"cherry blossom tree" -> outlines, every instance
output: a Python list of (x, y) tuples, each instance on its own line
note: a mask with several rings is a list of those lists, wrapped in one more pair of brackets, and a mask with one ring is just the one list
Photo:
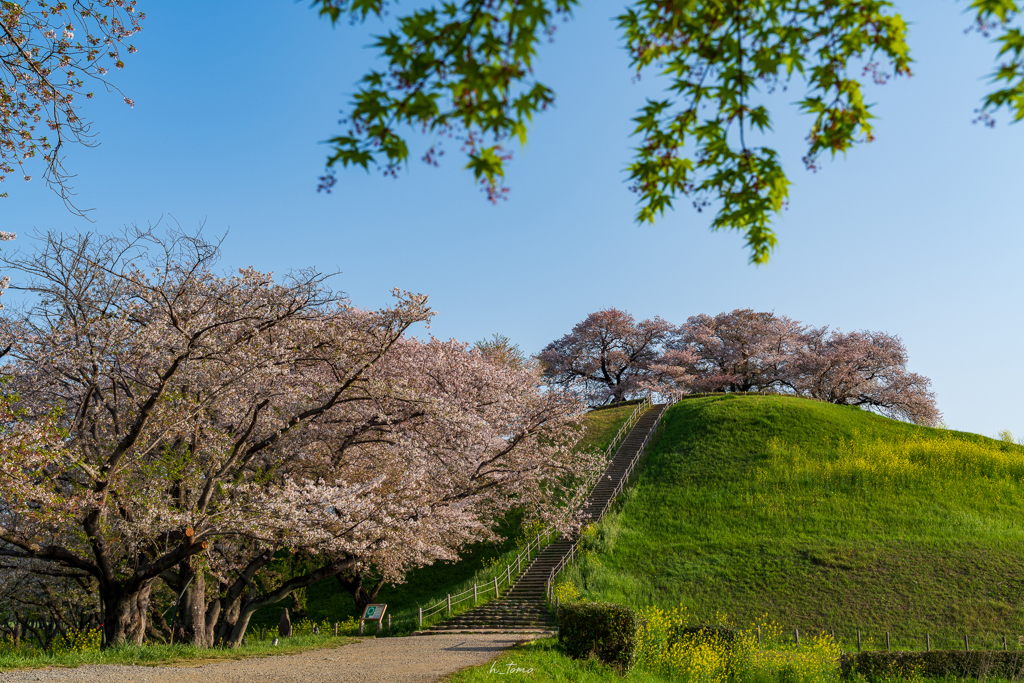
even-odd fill
[[(94, 581), (86, 572), (69, 567), (61, 567), (29, 557), (0, 542), (0, 625), (15, 625), (8, 635), (13, 639), (34, 640), (40, 647), (46, 647), (58, 636), (70, 630), (82, 630), (99, 624)], [(48, 462), (54, 452), (59, 452), (63, 445), (62, 435), (53, 416), (45, 416), (29, 424), (20, 413), (13, 398), (9, 396), (0, 396), (0, 476), (7, 476), (10, 471), (27, 462), (40, 464)], [(6, 496), (0, 503), (0, 524), (9, 527), (18, 521)]]
[[(10, 346), (6, 394), (16, 407), (15, 426), (33, 437), (4, 460), (0, 497), (5, 514), (0, 531), (7, 556), (81, 574), (95, 580), (102, 607), (105, 645), (142, 641), (156, 581), (161, 580), (179, 597), (173, 628), (179, 637), (200, 646), (239, 644), (253, 612), (319, 580), (370, 565), (396, 582), (407, 567), (452, 558), (466, 542), (492, 537), (493, 516), (519, 505), (567, 530), (574, 523), (573, 510), (600, 463), (571, 451), (580, 404), (561, 392), (542, 391), (538, 370), (498, 364), (456, 342), (419, 342), (404, 335), (411, 325), (430, 319), (425, 297), (400, 292), (394, 307), (371, 312), (353, 307), (314, 271), (300, 271), (280, 281), (250, 268), (229, 276), (213, 275), (218, 249), (194, 235), (133, 230), (117, 237), (42, 235), (38, 252), (0, 259), (13, 273), (26, 279), (14, 286), (37, 297), (33, 306), (1, 318), (0, 329)], [(310, 571), (278, 582), (264, 572), (279, 549), (313, 557)]]
[(888, 416), (920, 424), (935, 425), (942, 419), (936, 406), (934, 393), (930, 389), (931, 382), (927, 377), (907, 371), (908, 354), (901, 338), (882, 332), (829, 332), (828, 328), (809, 329), (803, 336), (804, 345), (791, 369), (791, 376), (788, 382), (797, 393), (833, 403), (868, 407)]
[(888, 416), (921, 424), (934, 425), (941, 418), (927, 377), (906, 371), (907, 352), (900, 338), (881, 332), (830, 332), (827, 327), (813, 328), (784, 316), (747, 309), (737, 310), (712, 317), (704, 314), (691, 317), (679, 330), (679, 336), (669, 340), (659, 363), (652, 366), (648, 384), (654, 391), (678, 393), (714, 391), (774, 391), (792, 393), (838, 404), (865, 406)]
[[(399, 582), (409, 569), (442, 560), (457, 561), (461, 548), (470, 543), (496, 539), (494, 522), (515, 507), (566, 532), (577, 524), (575, 515), (602, 463), (597, 455), (573, 452), (581, 406), (570, 394), (542, 390), (537, 368), (508, 366), (456, 341), (423, 343), (406, 339), (373, 371), (373, 381), (391, 386), (390, 408), (377, 403), (374, 409), (389, 416), (388, 423), (371, 438), (351, 440), (351, 428), (332, 422), (316, 428), (318, 439), (305, 445), (306, 467), (314, 453), (325, 459), (315, 470), (329, 473), (313, 485), (289, 481), (270, 496), (290, 511), (289, 534), (308, 533), (313, 536), (302, 547), (317, 553), (326, 564), (336, 557), (358, 558), (336, 574), (341, 585), (354, 593), (357, 602), (369, 600), (384, 582)], [(217, 639), (229, 645), (239, 641), (250, 616), (257, 608), (278, 602), (292, 586), (330, 576), (319, 570), (283, 583), (279, 589), (240, 598), (237, 616), (222, 621)], [(379, 515), (359, 525), (350, 517), (359, 504)], [(244, 582), (236, 581), (225, 593), (230, 599), (244, 590)], [(268, 546), (249, 568), (272, 559), (272, 548)], [(368, 487), (350, 501), (352, 484)], [(373, 585), (362, 585), (372, 575)]]
[(805, 328), (798, 322), (771, 312), (757, 312), (750, 309), (737, 309), (729, 313), (722, 313), (713, 317), (703, 314), (691, 317), (679, 329), (679, 336), (668, 345), (678, 355), (670, 358), (671, 364), (682, 370), (692, 391), (758, 391), (773, 390), (784, 386), (789, 373), (788, 366), (792, 364), (801, 342), (801, 334)]
[[(119, 69), (124, 66), (122, 51), (133, 53), (137, 50), (126, 41), (140, 30), (145, 15), (136, 9), (136, 0), (79, 0), (69, 3), (62, 0), (28, 0), (0, 3), (0, 183), (17, 169), (26, 182), (32, 179), (31, 160), (38, 158), (42, 160), (42, 178), (74, 213), (84, 215), (72, 202), (73, 194), (67, 184), (69, 176), (63, 165), (67, 144), (92, 145), (91, 124), (79, 115), (79, 101), (93, 97), (86, 84), (97, 81), (108, 90), (121, 91), (105, 79), (110, 66)], [(133, 100), (121, 93), (126, 104), (134, 106)]]
[[(312, 271), (296, 273), (279, 285), (268, 275), (247, 268), (228, 278), (212, 275), (216, 247), (179, 233), (164, 242), (146, 230), (118, 237), (45, 235), (38, 253), (3, 258), (4, 265), (27, 280), (16, 287), (37, 296), (35, 304), (16, 315), (5, 315), (0, 329), (10, 345), (9, 390), (17, 393), (28, 421), (58, 411), (67, 437), (63, 448), (48, 450), (44, 459), (10, 459), (2, 497), (18, 520), (0, 529), (0, 538), (22, 555), (88, 573), (96, 579), (104, 611), (105, 644), (142, 641), (151, 583), (163, 572), (202, 554), (220, 534), (258, 534), (266, 517), (258, 508), (266, 493), (251, 484), (277, 466), (276, 447), (286, 436), (335, 406), (375, 358), (411, 324), (429, 316), (424, 297), (404, 295), (397, 307), (359, 318), (377, 320), (352, 331), (346, 353), (334, 359), (335, 383), (299, 393), (290, 378), (334, 348), (336, 319), (347, 314), (340, 296), (325, 288), (324, 276)], [(360, 332), (375, 345), (360, 349)]]
[(543, 366), (544, 375), (553, 385), (573, 389), (593, 406), (622, 400), (643, 390), (652, 366), (660, 362), (663, 344), (673, 338), (675, 327), (659, 317), (638, 322), (628, 313), (612, 307), (591, 314), (575, 326), (571, 332), (547, 345), (538, 356)]

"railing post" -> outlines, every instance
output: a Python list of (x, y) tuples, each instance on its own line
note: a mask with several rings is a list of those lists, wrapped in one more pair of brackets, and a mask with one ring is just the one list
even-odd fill
[(499, 595), (498, 590), (498, 579), (496, 575), (494, 578), (494, 584), (495, 597), (496, 599)]
[(476, 582), (474, 582), (474, 588), (473, 586), (474, 594), (474, 605), (478, 605), (478, 587)]
[(517, 573), (521, 573), (522, 569), (521, 564), (522, 559), (521, 554), (517, 556)]
[(511, 587), (511, 568), (510, 564), (507, 565), (506, 578), (506, 584)]
[(451, 616), (451, 594), (447, 594), (447, 612), (448, 616)]
[(418, 616), (419, 628), (422, 629), (423, 625), (423, 611), (422, 607), (419, 607), (418, 612)]

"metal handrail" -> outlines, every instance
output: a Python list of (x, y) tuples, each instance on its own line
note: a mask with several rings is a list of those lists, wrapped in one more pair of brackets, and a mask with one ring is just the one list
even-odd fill
[[(499, 575), (495, 576), (493, 581), (488, 581), (485, 588), (481, 590), (479, 585), (474, 582), (473, 588), (454, 595), (448, 594), (446, 599), (425, 608), (419, 608), (418, 620), (420, 629), (422, 629), (424, 620), (446, 609), (450, 616), (452, 607), (469, 599), (469, 593), (473, 595), (474, 604), (478, 603), (480, 596), (493, 592), (496, 599), (500, 594), (500, 585), (512, 586), (512, 564), (516, 565), (515, 579), (518, 579), (524, 571), (522, 564), (524, 554), (529, 564), (531, 550), (536, 543), (537, 555), (541, 549), (541, 539), (550, 536), (554, 531), (553, 527), (549, 527), (537, 535), (536, 539), (530, 541), (525, 549), (517, 555), (513, 563), (508, 564), (503, 578), (499, 579)], [(620, 428), (604, 453), (605, 461), (609, 461), (614, 450), (637, 422), (642, 414), (653, 405), (650, 397), (644, 397)], [(591, 495), (600, 481), (600, 477), (591, 488)]]
[[(474, 604), (478, 603), (480, 597), (493, 592), (496, 599), (500, 594), (501, 586), (511, 587), (514, 578), (521, 576), (529, 567), (529, 562), (534, 549), (539, 556), (542, 545), (542, 539), (550, 537), (554, 529), (550, 527), (537, 534), (536, 538), (532, 539), (513, 561), (506, 565), (506, 571), (501, 574), (494, 576), (492, 581), (481, 584), (474, 583), (473, 588), (454, 595), (448, 594), (446, 599), (425, 608), (419, 608), (419, 626), (422, 630), (424, 619), (439, 613), (443, 609), (447, 609), (450, 616), (452, 606), (473, 598)], [(523, 567), (524, 556), (526, 560), (526, 568)], [(548, 546), (554, 540), (548, 540)], [(517, 567), (514, 572), (513, 566)]]
[(605, 459), (609, 460), (616, 447), (620, 441), (632, 428), (644, 412), (651, 407), (652, 402), (649, 396), (642, 399), (634, 410), (624, 423), (605, 451)]
[[(592, 523), (600, 521), (607, 512), (617, 496), (621, 493), (634, 469), (668, 409), (677, 401), (671, 395), (645, 437), (643, 442), (630, 462), (626, 470), (599, 514), (594, 517)], [(554, 582), (558, 574), (571, 562), (575, 559), (576, 552), (583, 541), (580, 536), (563, 557), (552, 569), (546, 584), (546, 594), (550, 601)]]

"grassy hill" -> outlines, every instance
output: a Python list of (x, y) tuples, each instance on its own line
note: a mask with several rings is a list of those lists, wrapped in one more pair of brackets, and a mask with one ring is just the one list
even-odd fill
[[(499, 523), (500, 532), (507, 540), (500, 544), (478, 544), (468, 547), (458, 563), (441, 562), (410, 571), (405, 583), (384, 586), (377, 597), (377, 602), (388, 604), (396, 632), (408, 632), (415, 627), (418, 607), (425, 607), (444, 599), (447, 593), (456, 594), (472, 587), (473, 583), (485, 584), (496, 574), (504, 572), (504, 568), (525, 544), (525, 533), (520, 524), (521, 515), (514, 514)], [(316, 621), (342, 621), (355, 616), (355, 604), (350, 594), (341, 590), (334, 578), (310, 586), (305, 599), (307, 612), (304, 617)], [(636, 407), (634, 402), (593, 411), (584, 416), (584, 433), (578, 447), (590, 450), (604, 450)], [(257, 610), (252, 620), (253, 627), (276, 627), (283, 607), (292, 607), (293, 602), (290, 597), (276, 605)], [(531, 539), (537, 530), (531, 530)]]
[(850, 646), (858, 629), (884, 648), (886, 630), (892, 633), (894, 647), (921, 647), (928, 632), (934, 647), (962, 647), (964, 632), (971, 635), (972, 647), (992, 646), (1004, 634), (1015, 646), (1024, 629), (1024, 448), (978, 436), (905, 424), (856, 409), (789, 397), (721, 397), (684, 400), (668, 412), (660, 440), (617, 510), (589, 535), (590, 556), (565, 573), (562, 596), (577, 590), (588, 598), (634, 605), (685, 606), (701, 622), (725, 613), (737, 625), (748, 625), (764, 615), (784, 629), (832, 630)]

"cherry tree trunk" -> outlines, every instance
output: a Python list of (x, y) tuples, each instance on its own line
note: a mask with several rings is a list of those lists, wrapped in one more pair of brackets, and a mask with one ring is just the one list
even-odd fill
[(356, 608), (357, 614), (362, 614), (366, 607), (375, 600), (379, 591), (385, 583), (383, 579), (376, 582), (367, 590), (361, 573), (357, 572), (352, 575), (337, 575), (337, 581), (340, 587), (352, 595)]
[(239, 646), (246, 632), (251, 617), (256, 608), (241, 610), (241, 600), (234, 603), (233, 608), (225, 609), (225, 617), (218, 627), (219, 646), (229, 648), (234, 648)]
[[(238, 597), (229, 601), (229, 598), (221, 598), (218, 602), (220, 606), (221, 618), (216, 622), (215, 637), (215, 644), (222, 647), (234, 648), (239, 645), (247, 627), (251, 613), (246, 614), (242, 612), (242, 598)], [(237, 625), (242, 625), (236, 639), (235, 634)]]
[(103, 648), (125, 644), (143, 645), (146, 628), (146, 619), (152, 584), (148, 582), (144, 586), (133, 592), (118, 584), (101, 586), (100, 593), (104, 607)]
[(175, 642), (188, 643), (200, 648), (208, 648), (214, 645), (214, 627), (220, 611), (220, 600), (214, 600), (208, 603), (206, 597), (205, 576), (202, 571), (183, 574), (184, 580), (189, 583), (182, 596), (175, 622)]

